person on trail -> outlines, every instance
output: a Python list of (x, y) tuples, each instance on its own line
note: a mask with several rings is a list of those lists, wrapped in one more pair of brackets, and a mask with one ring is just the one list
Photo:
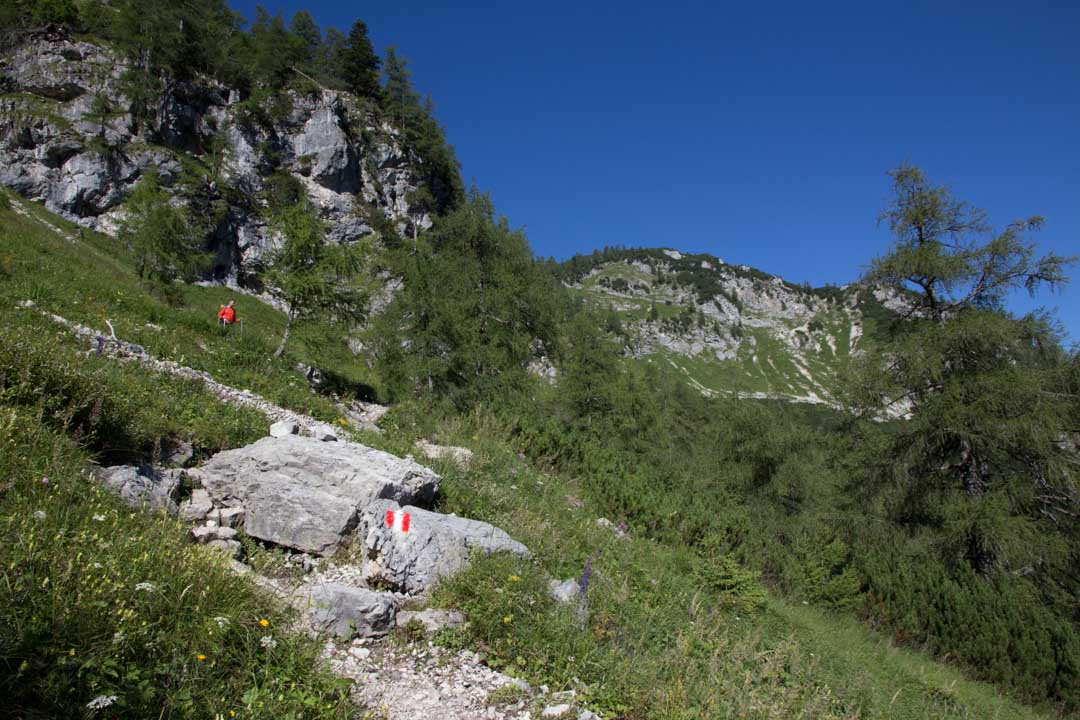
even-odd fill
[(231, 299), (228, 304), (221, 307), (218, 316), (219, 323), (223, 326), (234, 324), (236, 321), (235, 300)]

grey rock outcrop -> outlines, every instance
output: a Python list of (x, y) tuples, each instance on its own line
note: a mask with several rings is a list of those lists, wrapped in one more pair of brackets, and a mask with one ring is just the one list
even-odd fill
[(164, 510), (175, 515), (178, 511), (177, 501), (181, 490), (181, 472), (176, 470), (162, 470), (146, 466), (115, 466), (101, 469), (97, 476), (105, 487), (119, 495), (126, 504), (133, 507)]
[(355, 636), (366, 637), (377, 637), (386, 634), (394, 625), (396, 611), (392, 597), (384, 593), (332, 583), (325, 583), (306, 588), (301, 603), (307, 607), (309, 620), (314, 629), (332, 634), (342, 639), (350, 639)]
[[(348, 93), (323, 90), (308, 94), (289, 92), (288, 108), (255, 120), (237, 93), (205, 77), (170, 83), (152, 119), (139, 121), (131, 115), (121, 79), (128, 65), (109, 48), (74, 39), (60, 29), (49, 28), (22, 36), (21, 43), (0, 57), (0, 118), (0, 183), (81, 225), (107, 233), (114, 232), (124, 213), (123, 203), (148, 167), (156, 171), (164, 188), (172, 188), (183, 171), (182, 156), (204, 156), (212, 146), (224, 151), (223, 180), (250, 197), (262, 190), (274, 163), (266, 162), (269, 153), (300, 180), (330, 228), (329, 237), (333, 242), (350, 242), (373, 232), (369, 220), (390, 220), (400, 231), (432, 225), (426, 210), (411, 208), (408, 197), (419, 188), (418, 160), (402, 147), (397, 130), (374, 121), (361, 102)], [(258, 208), (251, 204), (231, 206), (213, 233), (216, 275), (230, 282), (239, 282), (279, 240), (259, 217)], [(102, 100), (110, 109), (103, 118), (98, 111)], [(206, 190), (228, 199), (208, 182)]]
[(196, 488), (189, 499), (182, 502), (179, 508), (179, 516), (182, 521), (187, 522), (196, 522), (205, 519), (214, 508), (209, 494), (203, 488)]
[(414, 462), (357, 444), (344, 442), (326, 443), (310, 438), (291, 435), (279, 438), (267, 437), (249, 446), (216, 454), (199, 470), (203, 483), (216, 505), (245, 508), (244, 528), (247, 534), (258, 539), (312, 554), (329, 555), (348, 542), (359, 523), (361, 511), (380, 498), (406, 502), (431, 502), (441, 479), (434, 472)]
[[(530, 557), (529, 550), (502, 530), (487, 523), (433, 512), (412, 506), (403, 506), (391, 500), (380, 500), (370, 504), (362, 515), (365, 528), (363, 576), (369, 583), (384, 585), (411, 594), (427, 591), (438, 580), (459, 571), (468, 563), (470, 552), (477, 551), (486, 553), (507, 552), (524, 557)], [(410, 517), (406, 531), (401, 520), (405, 513)]]

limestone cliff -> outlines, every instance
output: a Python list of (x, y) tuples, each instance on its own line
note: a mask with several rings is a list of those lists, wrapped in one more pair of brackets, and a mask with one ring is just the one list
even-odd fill
[(370, 104), (349, 94), (315, 87), (306, 93), (290, 91), (271, 107), (254, 106), (236, 91), (207, 78), (163, 86), (153, 120), (141, 124), (128, 113), (123, 60), (108, 48), (75, 39), (52, 27), (32, 33), (0, 59), (0, 182), (81, 226), (109, 233), (124, 214), (124, 201), (143, 174), (154, 168), (164, 186), (175, 188), (180, 181), (204, 183), (203, 196), (227, 203), (228, 209), (212, 229), (208, 242), (216, 257), (213, 274), (219, 279), (241, 282), (275, 240), (264, 221), (259, 195), (272, 173), (285, 171), (298, 178), (327, 221), (332, 241), (349, 242), (373, 233), (373, 226), (388, 221), (407, 234), (431, 226), (428, 212), (410, 207), (409, 194), (419, 189), (418, 160), (403, 147), (396, 130), (382, 122)]
[(849, 356), (856, 355), (874, 332), (905, 306), (903, 299), (880, 288), (872, 290), (860, 285), (818, 288), (797, 285), (745, 265), (731, 265), (712, 255), (683, 253), (672, 249), (611, 250), (595, 256), (580, 256), (564, 263), (558, 271), (568, 286), (594, 305), (610, 308), (620, 316), (627, 341), (627, 353), (647, 361), (662, 362), (684, 375), (689, 383), (706, 394), (733, 393), (746, 397), (773, 398), (816, 403), (832, 403), (837, 371)]

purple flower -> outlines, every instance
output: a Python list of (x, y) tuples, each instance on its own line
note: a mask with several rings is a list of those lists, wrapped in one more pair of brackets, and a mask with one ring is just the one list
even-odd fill
[(584, 596), (586, 592), (591, 574), (592, 570), (592, 564), (595, 557), (599, 555), (599, 552), (598, 552), (588, 556), (585, 566), (583, 574), (580, 581), (580, 587), (581, 595)]
[(97, 337), (97, 347), (96, 354), (100, 355), (102, 353), (104, 344), (104, 340), (103, 336), (99, 335)]
[(49, 478), (46, 476), (42, 476), (40, 483), (44, 485), (48, 485), (50, 482)]

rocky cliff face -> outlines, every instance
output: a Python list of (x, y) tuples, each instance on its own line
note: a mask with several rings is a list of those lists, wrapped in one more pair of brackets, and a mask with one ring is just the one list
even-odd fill
[(261, 217), (258, 195), (273, 172), (287, 171), (299, 179), (328, 222), (332, 241), (351, 242), (373, 232), (372, 223), (386, 219), (405, 232), (430, 226), (430, 216), (409, 206), (409, 195), (419, 187), (415, 159), (403, 149), (393, 128), (378, 123), (362, 101), (346, 93), (314, 89), (310, 94), (291, 93), (271, 111), (241, 101), (239, 93), (210, 80), (178, 83), (164, 89), (153, 120), (139, 124), (127, 111), (122, 60), (106, 48), (72, 39), (57, 29), (35, 33), (0, 60), (0, 182), (84, 227), (110, 233), (124, 215), (123, 203), (142, 175), (154, 168), (164, 186), (174, 188), (184, 174), (202, 176), (207, 195), (230, 198), (228, 211), (212, 231), (210, 243), (217, 256), (214, 272), (220, 279), (239, 280), (276, 241)]
[(666, 363), (687, 377), (688, 382), (707, 394), (734, 393), (744, 397), (775, 398), (818, 403), (832, 402), (837, 370), (846, 358), (856, 353), (878, 325), (904, 305), (902, 299), (857, 285), (814, 289), (796, 285), (746, 266), (728, 264), (715, 256), (686, 254), (670, 249), (626, 250), (595, 264), (568, 284), (594, 304), (612, 309), (620, 315), (629, 340), (627, 353), (646, 360)]

